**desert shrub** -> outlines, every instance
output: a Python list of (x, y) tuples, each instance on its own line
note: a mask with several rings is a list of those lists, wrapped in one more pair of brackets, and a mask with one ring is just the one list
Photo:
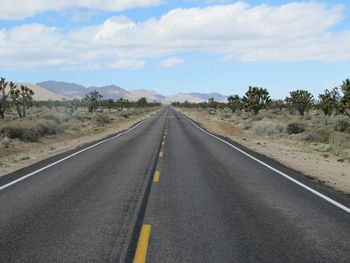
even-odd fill
[(94, 120), (97, 124), (102, 125), (109, 124), (110, 122), (110, 116), (109, 118), (108, 114), (98, 113), (94, 116)]
[(91, 115), (86, 112), (80, 111), (79, 112), (75, 112), (73, 115), (74, 118), (79, 121), (87, 121), (91, 120), (92, 116), (91, 118)]
[(344, 149), (349, 149), (350, 147), (350, 135), (342, 133), (334, 132), (336, 133), (332, 133), (332, 134), (330, 137), (330, 143), (333, 146)]
[(0, 127), (0, 135), (7, 136), (12, 139), (18, 139), (25, 142), (37, 142), (43, 136), (56, 134), (62, 131), (56, 122), (52, 120), (42, 120), (38, 121), (22, 120), (14, 120), (6, 123)]
[(348, 118), (346, 119), (341, 119), (337, 120), (337, 121), (334, 128), (336, 130), (334, 131), (346, 132), (350, 133), (350, 119)]
[(61, 130), (56, 122), (57, 121), (51, 120), (42, 120), (38, 122), (37, 123), (37, 129), (40, 136), (53, 135), (58, 133), (62, 131)]
[(254, 115), (250, 118), (254, 121), (259, 121), (263, 119), (263, 116), (261, 115)]
[(7, 123), (0, 128), (0, 133), (5, 135), (12, 139), (18, 139), (27, 142), (35, 142), (39, 140), (40, 135), (36, 126), (36, 124), (30, 121), (13, 121)]
[(231, 114), (225, 113), (224, 112), (223, 117), (224, 121), (226, 119), (230, 119), (231, 118)]
[(296, 134), (304, 132), (306, 128), (306, 124), (302, 122), (291, 122), (287, 124), (286, 128), (286, 132), (289, 134)]
[(248, 122), (242, 122), (244, 123), (240, 123), (239, 126), (241, 128), (244, 130), (248, 130), (253, 126)]
[(259, 121), (253, 125), (253, 129), (256, 134), (259, 135), (271, 135), (277, 133), (278, 133), (278, 129), (276, 123), (272, 121)]
[(2, 143), (1, 141), (2, 146), (6, 149), (9, 149), (11, 145), (11, 141), (6, 135), (3, 139), (2, 137)]
[(313, 129), (305, 133), (304, 140), (312, 142), (314, 142), (329, 143), (330, 137), (330, 133), (328, 130), (320, 128), (316, 129)]
[(273, 119), (277, 117), (275, 116), (278, 115), (278, 112), (266, 112), (268, 113), (264, 114), (264, 117), (269, 119)]
[(62, 124), (60, 123), (67, 122), (69, 119), (70, 118), (66, 115), (61, 113), (52, 113), (54, 112), (46, 114), (43, 117), (48, 120), (52, 120), (56, 122), (58, 124)]
[(130, 114), (131, 113), (126, 112), (124, 113), (122, 113), (121, 116), (126, 119), (129, 118)]

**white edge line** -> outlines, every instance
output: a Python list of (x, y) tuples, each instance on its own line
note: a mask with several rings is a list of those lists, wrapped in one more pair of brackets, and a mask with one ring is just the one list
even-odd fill
[(293, 178), (273, 167), (256, 158), (237, 147), (226, 141), (208, 132), (200, 127), (191, 120), (186, 116), (182, 114), (186, 119), (203, 132), (215, 138), (231, 147), (259, 163), (273, 171), (281, 175), (287, 179), (300, 186), (316, 195), (332, 204), (345, 211), (349, 213), (350, 213), (350, 208), (347, 207), (330, 198), (319, 192), (307, 186)]
[(0, 186), (0, 191), (1, 191), (17, 183), (34, 175), (51, 167), (60, 163), (77, 155), (93, 148), (99, 145), (115, 139), (133, 130), (139, 126), (148, 119), (148, 118), (129, 129), (110, 138), (101, 141), (97, 143), (78, 151), (74, 153), (59, 160), (41, 168), (30, 173), (13, 181), (2, 186)]

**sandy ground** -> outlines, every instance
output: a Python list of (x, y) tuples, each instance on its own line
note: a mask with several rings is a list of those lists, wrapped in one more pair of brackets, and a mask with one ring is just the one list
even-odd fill
[(88, 135), (85, 135), (73, 138), (69, 138), (69, 136), (53, 138), (47, 138), (35, 143), (25, 143), (21, 142), (21, 150), (15, 153), (0, 157), (0, 162), (6, 164), (6, 166), (1, 166), (0, 172), (0, 176), (2, 176), (35, 163), (50, 157), (66, 151), (74, 149), (83, 144), (104, 138), (109, 135), (117, 133), (130, 127), (155, 113), (155, 111), (149, 113), (137, 116), (138, 117), (133, 116), (125, 120), (114, 123), (102, 129), (95, 130), (91, 130)]
[(188, 109), (181, 109), (180, 111), (192, 119), (201, 124), (202, 127), (213, 133), (227, 137), (241, 144), (250, 149), (276, 160), (281, 163), (312, 178), (326, 185), (346, 193), (350, 193), (350, 162), (339, 162), (336, 157), (330, 156), (326, 158), (318, 152), (314, 151), (311, 146), (299, 141), (288, 138), (276, 138), (257, 136), (251, 132), (236, 127), (231, 123), (219, 120), (211, 119), (201, 112)]

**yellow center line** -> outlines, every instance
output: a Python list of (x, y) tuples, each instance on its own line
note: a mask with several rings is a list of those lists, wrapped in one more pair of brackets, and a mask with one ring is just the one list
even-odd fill
[(142, 227), (135, 255), (133, 263), (145, 263), (146, 261), (148, 247), (151, 229), (151, 225), (147, 224), (144, 224)]
[(159, 156), (161, 159), (164, 155), (163, 151), (160, 151)]
[(160, 171), (157, 170), (156, 172), (155, 170), (154, 179), (153, 181), (156, 183), (160, 182), (159, 181), (160, 175)]

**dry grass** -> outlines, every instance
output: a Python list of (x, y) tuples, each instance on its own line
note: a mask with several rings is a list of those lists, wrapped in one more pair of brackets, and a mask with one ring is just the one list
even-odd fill
[[(159, 108), (135, 109), (130, 109), (127, 111), (108, 111), (92, 113), (88, 113), (84, 108), (72, 113), (64, 109), (52, 110), (45, 108), (32, 108), (26, 119), (19, 120), (14, 113), (8, 114), (5, 120), (0, 120), (0, 176), (24, 167), (49, 157), (68, 150), (73, 149), (82, 144), (103, 138), (111, 134), (116, 133), (129, 127), (156, 112)], [(129, 118), (125, 118), (126, 113)]]
[(234, 114), (230, 113), (229, 110), (219, 110), (214, 114), (202, 109), (180, 109), (182, 112), (201, 124), (210, 131), (230, 138), (240, 143), (245, 146), (270, 157), (288, 166), (320, 181), (325, 184), (350, 194), (350, 118), (345, 116), (327, 117), (320, 113), (315, 111), (304, 117), (291, 115), (286, 112), (262, 112), (257, 116), (253, 116), (249, 113), (241, 112)]

